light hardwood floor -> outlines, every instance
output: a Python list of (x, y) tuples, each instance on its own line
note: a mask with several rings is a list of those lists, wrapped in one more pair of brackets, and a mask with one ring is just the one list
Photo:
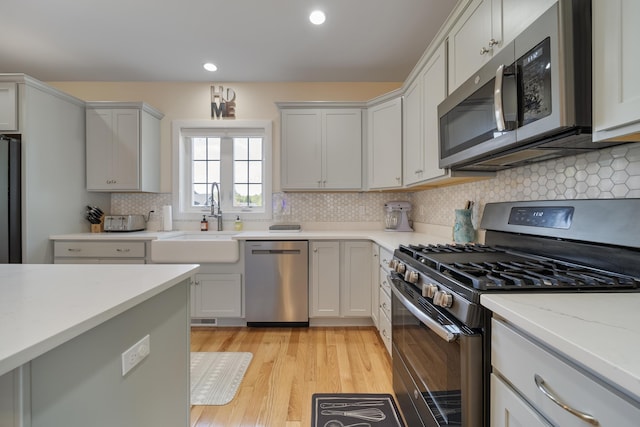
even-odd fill
[(222, 406), (192, 406), (190, 426), (195, 427), (306, 427), (310, 425), (311, 415), (311, 398), (313, 393), (392, 393), (391, 360), (374, 327), (339, 328), (312, 327), (308, 328), (193, 328), (191, 334), (191, 351), (248, 351), (253, 353), (253, 358), (235, 397), (229, 404)]

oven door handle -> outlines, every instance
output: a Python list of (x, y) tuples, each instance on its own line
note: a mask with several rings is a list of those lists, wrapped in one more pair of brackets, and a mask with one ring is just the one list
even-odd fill
[(441, 338), (447, 342), (452, 342), (456, 340), (461, 333), (460, 329), (454, 325), (442, 325), (430, 317), (425, 314), (412, 304), (409, 299), (404, 296), (395, 286), (392, 281), (391, 289), (393, 293), (411, 313)]

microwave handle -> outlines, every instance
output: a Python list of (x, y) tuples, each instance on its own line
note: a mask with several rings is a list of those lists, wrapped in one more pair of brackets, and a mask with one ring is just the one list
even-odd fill
[(494, 93), (494, 109), (496, 122), (496, 126), (497, 130), (501, 132), (506, 130), (506, 125), (504, 117), (503, 100), (502, 93), (503, 87), (504, 67), (505, 69), (504, 63), (497, 68), (495, 80)]

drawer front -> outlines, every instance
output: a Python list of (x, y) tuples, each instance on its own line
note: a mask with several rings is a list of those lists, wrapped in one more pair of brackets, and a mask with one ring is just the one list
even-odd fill
[(380, 274), (379, 281), (380, 287), (385, 290), (385, 291), (389, 296), (391, 295), (391, 291), (390, 284), (388, 278), (388, 272), (381, 268), (379, 274)]
[(89, 257), (85, 258), (69, 258), (67, 257), (63, 258), (59, 257), (54, 259), (54, 264), (145, 264), (145, 259), (135, 258), (130, 259), (126, 258), (93, 258)]
[[(552, 401), (540, 388), (544, 388), (549, 393), (569, 407), (595, 418), (601, 426), (631, 427), (637, 425), (640, 418), (640, 405), (634, 405), (606, 387), (598, 381), (583, 373), (576, 367), (541, 347), (501, 321), (493, 319), (491, 347), (493, 371), (503, 377), (543, 415), (554, 424), (565, 427), (583, 427), (589, 424)], [(537, 386), (535, 377), (539, 378)]]
[(145, 258), (145, 242), (122, 242), (68, 241), (56, 241), (54, 244), (54, 257), (71, 257), (75, 258), (96, 257), (125, 258)]
[(382, 310), (381, 312), (379, 322), (380, 327), (379, 329), (381, 337), (390, 355), (391, 353), (392, 336), (391, 329), (391, 324), (390, 320)]
[(387, 318), (391, 319), (391, 299), (389, 295), (385, 289), (381, 287), (380, 286), (379, 293), (379, 302), (380, 310), (385, 314)]
[(530, 427), (552, 427), (536, 410), (529, 405), (495, 374), (491, 374), (491, 391), (490, 406), (491, 427), (498, 427), (525, 426)]
[(381, 268), (387, 273), (389, 272), (389, 263), (392, 259), (394, 254), (390, 251), (382, 247), (380, 247), (380, 255), (379, 253), (380, 264)]

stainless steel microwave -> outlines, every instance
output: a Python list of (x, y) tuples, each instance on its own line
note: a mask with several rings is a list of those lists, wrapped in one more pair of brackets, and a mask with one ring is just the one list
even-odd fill
[(591, 0), (559, 0), (529, 27), (500, 51), (478, 72), (460, 86), (438, 106), (439, 123), (440, 167), (459, 170), (494, 171), (558, 157), (575, 154), (612, 145), (592, 142), (591, 101)]

